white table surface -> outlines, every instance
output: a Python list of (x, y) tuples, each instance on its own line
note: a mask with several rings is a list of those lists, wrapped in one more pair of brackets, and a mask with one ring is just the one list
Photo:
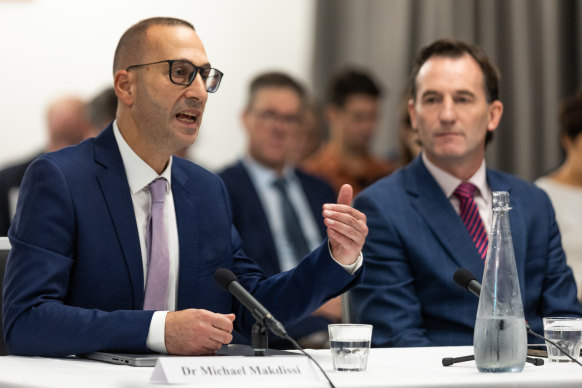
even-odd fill
[[(474, 361), (466, 362), (443, 368), (441, 361), (443, 357), (457, 357), (473, 354), (473, 347), (437, 347), (433, 348), (397, 348), (371, 349), (366, 372), (334, 372), (331, 363), (331, 355), (329, 350), (307, 350), (319, 362), (337, 387), (491, 387), (582, 387), (582, 367), (572, 363), (552, 363), (546, 362), (544, 366), (537, 366), (527, 363), (523, 371), (518, 373), (485, 374), (477, 371)], [(95, 361), (73, 358), (52, 359), (48, 358), (6, 356), (0, 358), (0, 387), (23, 387), (62, 388), (74, 387), (91, 388), (135, 388), (161, 385), (149, 382), (153, 368), (116, 365)], [(283, 377), (277, 388), (292, 387)], [(329, 385), (322, 382), (312, 387), (325, 387)], [(246, 385), (237, 383), (237, 387)], [(198, 385), (180, 385), (184, 386), (200, 386)]]

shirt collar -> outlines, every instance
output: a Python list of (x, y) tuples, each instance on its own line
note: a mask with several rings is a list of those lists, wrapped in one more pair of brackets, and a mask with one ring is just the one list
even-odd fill
[[(422, 160), (426, 167), (437, 182), (445, 194), (447, 198), (451, 197), (458, 185), (464, 181), (439, 168), (428, 159), (423, 151), (421, 154)], [(477, 193), (487, 200), (490, 192), (486, 178), (486, 166), (484, 158), (478, 170), (466, 181), (475, 185), (477, 189)]]
[[(271, 185), (279, 176), (276, 172), (260, 163), (254, 159), (250, 155), (246, 155), (242, 160), (242, 162), (249, 172), (254, 182), (259, 185), (263, 187)], [(284, 166), (283, 172), (281, 176), (289, 180), (295, 180), (295, 175), (292, 167), (288, 166)]]
[(136, 154), (127, 143), (123, 137), (115, 120), (113, 123), (113, 129), (116, 141), (118, 145), (125, 169), (126, 175), (131, 192), (134, 194), (142, 190), (147, 186), (155, 179), (159, 177), (164, 177), (167, 181), (167, 190), (171, 185), (171, 169), (173, 157), (171, 157), (164, 171), (160, 175)]

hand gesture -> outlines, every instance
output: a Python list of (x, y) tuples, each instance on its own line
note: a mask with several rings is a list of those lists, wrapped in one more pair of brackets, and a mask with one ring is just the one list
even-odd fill
[(345, 265), (353, 264), (357, 259), (363, 247), (368, 231), (365, 215), (351, 206), (353, 191), (352, 187), (345, 183), (340, 189), (338, 197), (337, 204), (324, 204), (323, 211), (324, 222), (327, 227), (327, 233), (330, 244), (333, 257), (339, 262)]

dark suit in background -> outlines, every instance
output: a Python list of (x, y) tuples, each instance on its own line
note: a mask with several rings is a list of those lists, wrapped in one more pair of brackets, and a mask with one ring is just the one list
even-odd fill
[[(243, 241), (243, 250), (260, 265), (268, 276), (281, 272), (278, 255), (265, 211), (258, 194), (245, 167), (240, 161), (219, 173), (227, 188), (231, 202), (233, 215), (233, 222)], [(327, 203), (335, 202), (335, 195), (333, 189), (325, 181), (303, 172), (296, 168), (294, 172), (299, 180), (319, 229), (322, 241), (326, 236), (326, 231), (322, 216), (322, 204)]]
[(34, 158), (33, 158), (24, 162), (7, 167), (0, 171), (0, 236), (7, 236), (8, 231), (12, 218), (11, 209), (13, 209), (13, 205), (11, 201), (11, 192), (20, 187), (25, 171)]
[[(243, 250), (259, 264), (268, 276), (276, 274), (281, 272), (277, 251), (269, 223), (262, 203), (246, 168), (240, 161), (222, 171), (219, 175), (223, 180), (227, 188), (232, 205), (233, 223), (237, 229), (243, 241)], [(324, 181), (295, 169), (294, 172), (298, 179), (309, 203), (310, 209), (318, 225), (322, 241), (327, 236), (322, 216), (322, 204), (327, 203), (332, 203), (336, 200), (333, 189)], [(327, 330), (327, 325), (332, 322), (323, 317), (311, 315), (287, 329), (293, 338), (300, 338), (321, 330)], [(273, 338), (273, 346), (277, 343), (278, 339)]]
[[(471, 345), (478, 303), (474, 296), (454, 284), (452, 275), (460, 266), (467, 269), (482, 280), (484, 265), (465, 226), (438, 184), (418, 156), (410, 165), (364, 190), (355, 200), (354, 206), (366, 214), (370, 231), (364, 249), (366, 275), (362, 284), (351, 291), (352, 304), (357, 322), (374, 323), (373, 346), (428, 346)], [(571, 270), (567, 267), (552, 206), (546, 194), (534, 186), (508, 174), (487, 169), (487, 179), (492, 191), (509, 191), (512, 209), (509, 213), (512, 236), (525, 318), (536, 333), (543, 333), (542, 317), (555, 316), (582, 315)]]

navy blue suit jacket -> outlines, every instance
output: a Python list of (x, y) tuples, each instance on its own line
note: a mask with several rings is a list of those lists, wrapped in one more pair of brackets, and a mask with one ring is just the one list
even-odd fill
[[(272, 275), (281, 272), (278, 255), (266, 214), (258, 194), (244, 165), (240, 161), (219, 173), (227, 188), (232, 205), (233, 221), (243, 241), (243, 250), (260, 265), (267, 275)], [(323, 203), (336, 203), (335, 192), (325, 181), (296, 169), (294, 171), (306, 196), (311, 210), (319, 228), (322, 241), (326, 236), (326, 228), (323, 222), (322, 211)]]
[[(31, 164), (24, 177), (15, 218), (9, 233), (12, 249), (7, 264), (3, 295), (5, 339), (10, 353), (20, 355), (62, 356), (108, 349), (129, 352), (148, 352), (146, 340), (153, 311), (143, 311), (144, 281), (141, 253), (133, 206), (124, 167), (111, 125), (97, 137), (55, 153), (43, 155)], [(248, 334), (255, 319), (212, 279), (217, 268), (226, 267), (234, 272), (243, 286), (249, 290), (283, 323), (289, 324), (308, 314), (328, 299), (342, 293), (360, 278), (349, 274), (331, 259), (326, 241), (294, 270), (267, 279), (258, 265), (244, 254), (238, 234), (233, 226), (228, 196), (221, 180), (215, 175), (190, 162), (175, 157), (172, 167), (172, 185), (179, 239), (180, 272), (177, 299), (177, 309), (200, 308), (220, 313), (236, 312), (235, 328)]]
[[(366, 189), (356, 198), (354, 206), (367, 215), (369, 232), (364, 249), (366, 275), (361, 285), (350, 291), (357, 321), (374, 324), (373, 341), (374, 346), (393, 346), (472, 345), (478, 299), (453, 283), (452, 275), (460, 267), (468, 268), (479, 280), (483, 277), (484, 264), (479, 256), (466, 228), (438, 184), (418, 157), (411, 164)], [(512, 209), (509, 214), (518, 275), (526, 320), (535, 332), (543, 333), (542, 316), (582, 315), (580, 305), (576, 298), (576, 287), (571, 270), (567, 267), (559, 233), (550, 200), (542, 190), (513, 176), (488, 169), (487, 179), (492, 191), (508, 191)]]

